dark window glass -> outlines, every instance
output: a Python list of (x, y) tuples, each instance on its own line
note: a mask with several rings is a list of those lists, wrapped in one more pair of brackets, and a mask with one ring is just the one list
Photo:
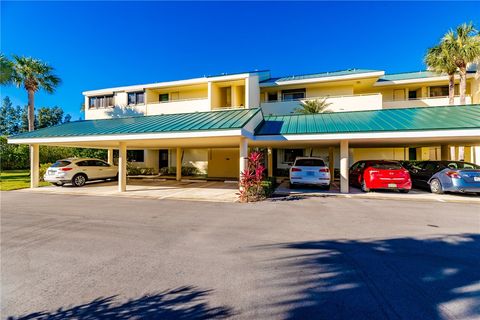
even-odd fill
[(285, 149), (284, 152), (284, 163), (293, 163), (297, 157), (299, 157), (303, 156), (303, 149)]
[(135, 93), (128, 93), (128, 104), (136, 104)]
[(127, 153), (127, 161), (132, 162), (144, 162), (144, 150), (128, 150)]
[(423, 166), (423, 170), (428, 171), (434, 171), (438, 168), (438, 164), (434, 162), (428, 162)]
[(282, 97), (284, 101), (289, 101), (301, 99), (305, 98), (306, 94), (306, 89), (302, 88), (303, 89), (299, 89), (283, 90), (282, 93)]
[(388, 170), (388, 169), (392, 170), (396, 170), (401, 169), (403, 168), (400, 163), (392, 162), (383, 162), (379, 163), (372, 163), (371, 167), (374, 168), (380, 169), (384, 169)]
[(114, 97), (113, 95), (110, 95), (106, 96), (102, 96), (90, 97), (89, 100), (89, 108), (100, 108), (113, 107), (114, 105)]
[(63, 167), (68, 166), (71, 162), (69, 161), (61, 160), (56, 162), (50, 167)]
[(268, 101), (276, 101), (278, 100), (278, 96), (276, 92), (274, 93), (268, 93)]
[(416, 99), (417, 97), (417, 91), (409, 91), (409, 99)]
[(159, 97), (159, 101), (162, 102), (168, 102), (169, 100), (169, 94), (167, 93), (163, 94), (160, 94)]
[(306, 166), (317, 167), (321, 167), (325, 166), (325, 164), (323, 160), (319, 159), (300, 159), (295, 162), (295, 166)]
[(128, 93), (128, 103), (129, 105), (142, 104), (144, 103), (144, 92), (130, 92), (132, 93)]
[(88, 166), (88, 162), (86, 161), (80, 161), (76, 163), (76, 165), (81, 167)]
[(105, 167), (109, 166), (108, 164), (102, 161), (98, 160), (94, 160), (95, 167), (96, 166)]
[(435, 97), (448, 96), (449, 94), (449, 90), (448, 86), (433, 86), (435, 87), (430, 87), (430, 97)]

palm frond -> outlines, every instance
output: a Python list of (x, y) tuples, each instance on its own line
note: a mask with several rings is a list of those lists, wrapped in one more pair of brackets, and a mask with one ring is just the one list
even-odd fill
[(321, 98), (323, 99), (318, 99), (301, 101), (300, 106), (294, 110), (295, 113), (302, 114), (313, 114), (330, 112), (332, 111), (327, 108), (332, 104), (327, 102), (327, 98)]

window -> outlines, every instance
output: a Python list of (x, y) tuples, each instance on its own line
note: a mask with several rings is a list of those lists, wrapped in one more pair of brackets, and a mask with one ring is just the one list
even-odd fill
[(83, 161), (77, 162), (76, 165), (82, 167), (89, 166), (89, 161), (85, 160)]
[(417, 91), (409, 91), (409, 95), (408, 93), (409, 97), (407, 98), (412, 99), (416, 99), (417, 97)]
[(105, 167), (111, 166), (109, 164), (103, 161), (99, 160), (92, 160), (94, 166)]
[(127, 161), (132, 162), (144, 162), (144, 150), (127, 150)]
[(447, 96), (449, 95), (449, 90), (448, 86), (437, 86), (433, 87), (430, 87), (430, 97), (434, 97)]
[(285, 149), (284, 152), (284, 163), (292, 163), (295, 161), (296, 157), (300, 157), (303, 156), (304, 150), (302, 149)]
[(276, 101), (278, 100), (278, 96), (276, 92), (272, 93), (268, 93), (268, 101)]
[(169, 100), (169, 94), (167, 93), (163, 93), (165, 94), (159, 94), (159, 101), (162, 102), (168, 102)]
[(103, 96), (99, 96), (91, 97), (89, 99), (89, 107), (90, 109), (95, 108), (102, 108), (113, 107), (114, 105), (114, 96), (112, 95), (107, 95)]
[(69, 161), (64, 160), (60, 160), (56, 162), (50, 167), (64, 167), (70, 165), (71, 162)]
[(130, 92), (132, 93), (128, 93), (128, 103), (129, 105), (144, 104), (144, 92)]
[(324, 167), (325, 165), (324, 161), (320, 159), (300, 159), (295, 162), (295, 166), (299, 166), (316, 167)]
[(289, 101), (301, 99), (305, 98), (306, 94), (306, 89), (302, 88), (302, 89), (282, 90), (282, 99), (285, 101)]

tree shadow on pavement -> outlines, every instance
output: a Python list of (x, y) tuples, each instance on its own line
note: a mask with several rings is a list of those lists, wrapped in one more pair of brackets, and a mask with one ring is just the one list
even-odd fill
[(280, 257), (271, 262), (282, 270), (266, 282), (267, 287), (273, 286), (281, 295), (277, 302), (269, 307), (284, 310), (282, 319), (480, 319), (480, 235), (464, 234), (455, 236), (441, 236), (426, 239), (408, 238), (397, 238), (381, 240), (340, 240), (287, 243), (258, 247), (262, 250), (279, 250)]
[(63, 308), (53, 311), (42, 311), (16, 317), (13, 316), (6, 318), (10, 320), (49, 320), (72, 319), (78, 320), (95, 319), (111, 319), (115, 320), (138, 319), (223, 319), (232, 315), (233, 313), (231, 308), (223, 306), (219, 307), (210, 307), (205, 299), (212, 290), (200, 290), (194, 287), (186, 286), (153, 294), (145, 295), (139, 298), (120, 303), (116, 301), (117, 296), (103, 297), (98, 298), (88, 303), (67, 308)]

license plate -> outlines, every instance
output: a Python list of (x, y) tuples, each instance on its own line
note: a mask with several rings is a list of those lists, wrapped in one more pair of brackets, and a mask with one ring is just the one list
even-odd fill
[(480, 182), (480, 177), (476, 176), (475, 178), (474, 176), (474, 181), (476, 182)]
[(308, 176), (314, 176), (314, 172), (312, 171), (307, 171), (306, 174)]
[(396, 188), (397, 186), (397, 184), (391, 183), (389, 183), (388, 186), (390, 188)]

